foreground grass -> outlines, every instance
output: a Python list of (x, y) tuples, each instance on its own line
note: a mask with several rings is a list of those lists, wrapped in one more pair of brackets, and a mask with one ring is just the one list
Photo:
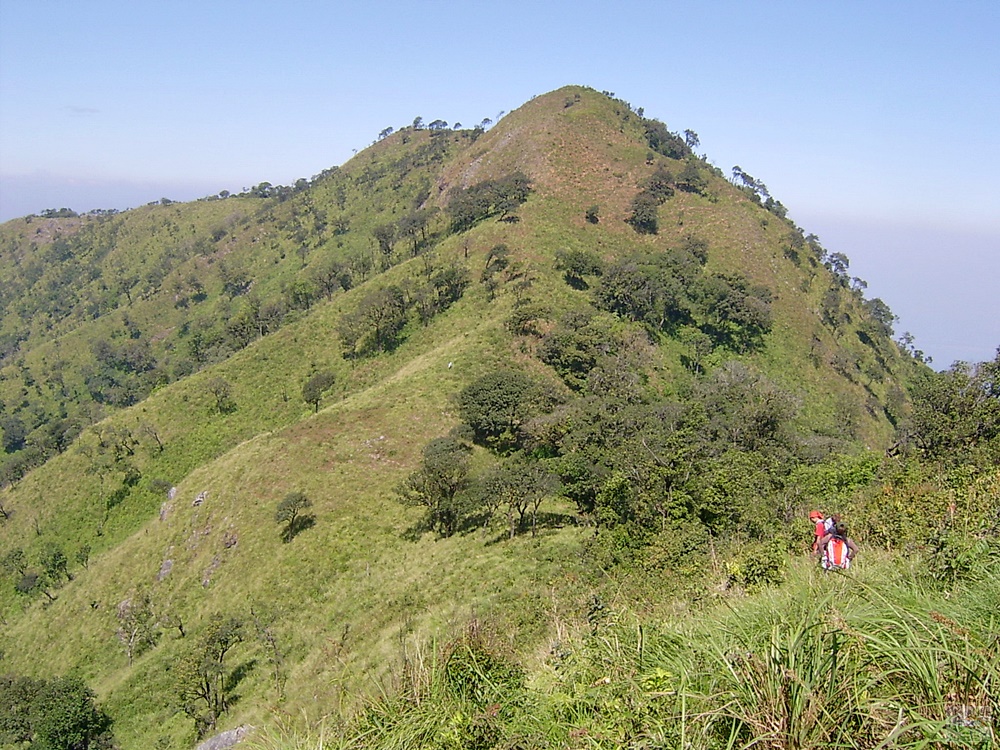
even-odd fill
[(732, 597), (670, 622), (644, 621), (627, 612), (617, 612), (579, 637), (555, 644), (545, 664), (527, 675), (491, 632), (473, 626), (463, 638), (416, 655), (401, 679), (351, 718), (332, 713), (320, 722), (291, 721), (257, 735), (250, 746), (260, 750), (458, 748), (986, 748), (996, 746), (1000, 729), (1000, 632), (995, 614), (1000, 603), (1000, 577), (994, 574), (948, 591), (929, 585), (917, 570), (886, 560), (851, 575), (823, 575), (804, 560), (794, 566), (787, 584), (744, 598)]

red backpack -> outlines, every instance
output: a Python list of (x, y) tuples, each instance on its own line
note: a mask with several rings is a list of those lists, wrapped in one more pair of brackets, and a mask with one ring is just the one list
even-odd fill
[(843, 537), (833, 536), (827, 544), (823, 554), (822, 563), (823, 569), (827, 570), (836, 569), (847, 570), (850, 566), (849, 548), (846, 541)]

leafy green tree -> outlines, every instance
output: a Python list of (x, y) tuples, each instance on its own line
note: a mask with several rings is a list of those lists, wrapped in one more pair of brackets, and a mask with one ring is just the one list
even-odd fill
[(499, 283), (500, 274), (510, 266), (510, 251), (506, 244), (498, 244), (491, 248), (490, 252), (488, 253), (485, 266), (481, 276), (482, 283), (487, 287), (491, 300), (493, 299)]
[(703, 194), (708, 186), (708, 180), (697, 161), (693, 159), (689, 159), (685, 163), (684, 167), (677, 179), (677, 187), (682, 190), (692, 193)]
[(637, 232), (641, 234), (658, 234), (658, 218), (657, 214), (660, 201), (652, 195), (643, 191), (636, 195), (631, 202), (631, 213), (625, 221)]
[(668, 130), (665, 124), (655, 119), (644, 119), (643, 122), (649, 147), (658, 153), (673, 159), (681, 159), (691, 153), (690, 148), (680, 136)]
[(6, 572), (14, 575), (23, 576), (27, 570), (27, 559), (23, 549), (18, 546), (7, 551), (0, 559), (0, 567)]
[(427, 243), (427, 226), (433, 211), (429, 209), (418, 209), (401, 218), (397, 224), (399, 236), (408, 238), (411, 244), (412, 255), (416, 258), (422, 245)]
[(175, 667), (176, 690), (183, 711), (194, 720), (199, 737), (215, 729), (219, 720), (231, 705), (240, 675), (230, 667), (227, 660), (231, 651), (243, 641), (244, 624), (241, 618), (218, 615), (212, 617), (207, 627), (192, 649)]
[(3, 418), (0, 422), (0, 433), (2, 433), (2, 440), (0, 440), (0, 444), (5, 452), (9, 453), (13, 453), (20, 450), (24, 447), (29, 431), (23, 420), (16, 416), (11, 415)]
[(772, 318), (770, 309), (771, 295), (766, 287), (751, 286), (745, 278), (736, 274), (715, 274), (702, 278), (699, 290), (699, 317), (702, 321), (701, 329), (712, 337), (714, 341), (740, 352), (751, 350), (760, 345), (762, 337), (771, 330)]
[(395, 348), (407, 320), (405, 299), (401, 290), (394, 285), (370, 292), (359, 303), (357, 314), (363, 326), (372, 336), (372, 348), (378, 351), (387, 351)]
[(947, 466), (955, 466), (965, 463), (983, 467), (1000, 464), (1000, 347), (994, 360), (973, 365), (960, 361), (944, 372), (924, 371), (912, 390), (913, 408), (912, 415), (903, 429), (904, 440), (926, 459), (939, 462)]
[(206, 384), (206, 390), (214, 397), (214, 409), (221, 414), (228, 414), (234, 412), (237, 406), (233, 396), (233, 391), (232, 386), (228, 381), (221, 377), (213, 377)]
[(153, 609), (151, 597), (148, 592), (143, 591), (131, 595), (119, 603), (116, 609), (116, 618), (118, 625), (116, 635), (125, 650), (130, 667), (135, 657), (156, 645), (159, 635), (158, 622)]
[(673, 174), (670, 170), (663, 166), (659, 166), (649, 177), (645, 179), (641, 185), (644, 193), (654, 198), (658, 204), (662, 204), (674, 195), (674, 189), (675, 179)]
[(373, 233), (377, 243), (379, 251), (382, 255), (382, 268), (387, 269), (392, 265), (391, 260), (393, 249), (397, 236), (397, 225), (392, 223), (375, 226)]
[(40, 462), (41, 456), (29, 448), (15, 453), (0, 463), (0, 484), (8, 484), (12, 487), (16, 487), (18, 483), (36, 464)]
[(338, 260), (329, 258), (310, 266), (310, 277), (317, 290), (331, 300), (334, 293), (341, 289), (347, 290), (352, 286), (350, 274), (345, 264)]
[(302, 491), (294, 491), (287, 494), (276, 509), (275, 522), (286, 525), (281, 534), (282, 541), (288, 543), (299, 533), (315, 523), (315, 515), (303, 513), (313, 505), (311, 501)]
[(328, 370), (324, 370), (316, 373), (310, 377), (302, 387), (302, 395), (304, 402), (314, 405), (314, 413), (317, 413), (319, 404), (322, 399), (323, 393), (330, 389), (335, 383), (335, 376), (333, 372)]
[(592, 251), (582, 249), (556, 250), (556, 268), (562, 271), (566, 282), (575, 289), (587, 289), (588, 287), (585, 277), (590, 276), (599, 276), (603, 271), (603, 264), (599, 256)]
[(284, 293), (289, 308), (297, 310), (309, 310), (316, 297), (317, 291), (311, 280), (307, 279), (298, 279), (288, 284), (284, 291)]
[(529, 177), (520, 172), (515, 172), (499, 179), (480, 182), (465, 189), (457, 188), (451, 191), (446, 211), (451, 220), (452, 232), (463, 232), (486, 218), (497, 216), (502, 220), (509, 220), (512, 216), (513, 211), (527, 200), (531, 190)]
[(25, 743), (31, 742), (33, 737), (32, 724), (32, 708), (42, 684), (40, 681), (26, 677), (8, 674), (0, 676), (0, 747), (20, 747)]
[(50, 543), (41, 552), (39, 556), (39, 562), (48, 579), (54, 582), (64, 578), (68, 581), (72, 581), (72, 576), (68, 569), (68, 559), (62, 548), (54, 543)]
[(540, 462), (528, 458), (522, 453), (517, 453), (503, 459), (476, 482), (479, 504), (484, 512), (483, 528), (487, 526), (495, 513), (499, 511), (504, 512), (508, 538), (513, 539), (519, 530), (525, 528), (526, 518), (530, 511), (532, 536), (537, 532), (537, 513), (543, 499), (557, 492), (558, 482), (555, 476), (548, 472)]
[(598, 307), (646, 324), (654, 330), (671, 330), (677, 326), (691, 321), (694, 309), (694, 304), (691, 295), (701, 271), (700, 264), (688, 254), (678, 251), (653, 255), (637, 254), (620, 260), (607, 267), (593, 293)]
[(446, 309), (459, 300), (470, 283), (469, 268), (456, 264), (450, 264), (434, 271), (431, 278), (431, 284), (434, 290), (436, 298), (436, 307), (438, 311)]
[(540, 359), (555, 369), (566, 384), (576, 391), (585, 388), (589, 375), (603, 356), (612, 355), (620, 349), (620, 336), (612, 330), (608, 316), (596, 314), (593, 310), (585, 309), (567, 314), (561, 318), (556, 326), (542, 337), (539, 350)]
[(40, 680), (9, 675), (0, 677), (0, 742), (6, 747), (19, 747), (27, 741), (33, 750), (95, 750), (113, 747), (112, 724), (110, 717), (96, 705), (94, 693), (80, 680), (70, 677)]
[(524, 423), (534, 415), (548, 410), (557, 400), (553, 390), (541, 382), (522, 372), (511, 370), (500, 370), (482, 376), (461, 391), (458, 398), (460, 413), (463, 419), (472, 429), (477, 440), (486, 444), (501, 452), (506, 452), (518, 446), (521, 440), (520, 429)]
[(464, 516), (469, 509), (468, 503), (462, 496), (468, 485), (470, 445), (455, 437), (449, 436), (433, 440), (423, 448), (421, 467), (410, 475), (396, 491), (405, 504), (426, 508), (426, 525), (443, 536), (450, 536), (458, 530)]
[(719, 454), (730, 448), (745, 451), (769, 450), (781, 452), (788, 449), (789, 438), (788, 425), (798, 408), (794, 399), (766, 378), (737, 361), (731, 361), (716, 369), (699, 387), (697, 396), (709, 418), (705, 432)]

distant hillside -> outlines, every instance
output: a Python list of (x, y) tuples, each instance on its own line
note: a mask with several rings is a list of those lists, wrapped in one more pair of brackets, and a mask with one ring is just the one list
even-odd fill
[[(429, 640), (460, 634), (471, 621), (489, 621), (525, 659), (538, 658), (564, 623), (577, 627), (614, 579), (625, 598), (649, 598), (652, 610), (717, 583), (720, 555), (736, 564), (748, 545), (775, 560), (798, 546), (800, 513), (819, 501), (847, 509), (854, 491), (870, 482), (910, 411), (907, 387), (928, 372), (921, 360), (892, 338), (893, 313), (847, 274), (847, 261), (790, 221), (762, 182), (737, 169), (730, 180), (701, 155), (694, 131), (674, 132), (625, 102), (584, 87), (569, 87), (535, 98), (488, 129), (452, 129), (441, 121), (384, 132), (370, 149), (308, 181), (111, 214), (19, 219), (0, 226), (0, 452), (1, 671), (41, 678), (72, 673), (93, 687), (123, 748), (191, 747), (198, 733), (353, 704), (421, 655)], [(208, 697), (195, 689), (206, 657), (227, 638)]]

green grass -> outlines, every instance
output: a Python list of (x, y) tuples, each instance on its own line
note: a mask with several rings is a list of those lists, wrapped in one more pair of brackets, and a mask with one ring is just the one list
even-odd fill
[[(984, 585), (947, 595), (926, 586), (919, 570), (899, 570), (896, 559), (868, 561), (862, 575), (826, 575), (802, 559), (786, 584), (743, 599), (729, 597), (685, 615), (657, 621), (620, 610), (598, 627), (582, 630), (553, 646), (550, 656), (527, 675), (526, 682), (504, 682), (495, 664), (507, 657), (488, 633), (474, 632), (471, 671), (456, 685), (450, 659), (470, 643), (468, 637), (418, 653), (404, 679), (387, 687), (358, 714), (335, 714), (323, 720), (323, 734), (306, 721), (258, 734), (249, 745), (260, 750), (288, 750), (311, 747), (388, 749), (472, 747), (605, 748), (687, 747), (692, 748), (987, 748), (997, 741), (998, 645), (994, 617), (982, 611), (1000, 604), (1000, 580), (995, 575)], [(466, 691), (470, 680), (482, 689), (473, 696)]]

